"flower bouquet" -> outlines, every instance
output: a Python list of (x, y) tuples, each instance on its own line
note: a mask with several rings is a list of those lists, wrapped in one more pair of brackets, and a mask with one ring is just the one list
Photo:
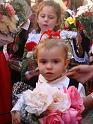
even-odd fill
[(84, 28), (83, 31), (85, 34), (85, 36), (86, 34), (89, 39), (93, 39), (93, 1), (91, 0), (89, 0), (87, 4), (83, 6), (80, 6), (77, 10), (77, 12), (76, 17), (78, 21), (82, 24)]
[(15, 11), (13, 7), (10, 3), (1, 3), (0, 6), (0, 46), (2, 46), (13, 41), (13, 33), (17, 32), (16, 31), (16, 27), (17, 29), (16, 25), (18, 21), (18, 18)]
[(73, 17), (69, 16), (71, 17), (67, 17), (64, 22), (64, 27), (62, 27), (66, 30), (78, 31), (82, 32), (84, 30), (84, 26), (80, 20), (76, 17)]
[(76, 18), (74, 17), (67, 17), (69, 18), (65, 19), (64, 24), (64, 29), (67, 30), (76, 30)]
[[(25, 7), (28, 8), (29, 8), (29, 12), (31, 15), (31, 8), (27, 6), (27, 2), (23, 0), (22, 2), (24, 3), (21, 3), (16, 0), (10, 0), (10, 2), (1, 2), (0, 5), (0, 46), (2, 46), (9, 43), (14, 41), (14, 38), (17, 32), (19, 32), (20, 28), (21, 25), (27, 20), (29, 15), (26, 13), (27, 11), (26, 12)], [(23, 5), (25, 4), (26, 6)]]
[(24, 92), (26, 108), (25, 108), (28, 113), (29, 113), (31, 120), (31, 124), (80, 124), (82, 118), (81, 115), (84, 109), (83, 103), (83, 99), (80, 96), (80, 95), (77, 90), (74, 86), (69, 87), (68, 89), (64, 89), (63, 91), (59, 90), (57, 87), (53, 87), (46, 83), (37, 83), (36, 87), (33, 91), (29, 90), (28, 90), (25, 92)]

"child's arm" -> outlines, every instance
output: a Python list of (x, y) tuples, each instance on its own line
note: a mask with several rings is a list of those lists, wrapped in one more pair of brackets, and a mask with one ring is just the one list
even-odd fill
[(15, 104), (11, 111), (11, 112), (14, 111), (20, 111), (24, 104), (24, 96), (22, 95), (21, 94), (20, 99), (19, 98), (16, 104)]
[(68, 39), (76, 38), (77, 34), (77, 32), (73, 31), (62, 30), (60, 33), (61, 38), (64, 39), (64, 40), (70, 38)]
[(16, 111), (12, 111), (11, 113), (12, 119), (12, 124), (21, 124), (21, 119), (20, 112)]
[(11, 111), (12, 119), (12, 124), (21, 124), (20, 111), (24, 104), (24, 100), (23, 95), (19, 98), (21, 99), (18, 99), (17, 103), (15, 105), (12, 109)]

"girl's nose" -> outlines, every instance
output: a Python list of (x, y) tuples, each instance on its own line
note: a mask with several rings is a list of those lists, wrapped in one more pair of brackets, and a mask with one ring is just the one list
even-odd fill
[(46, 69), (52, 69), (52, 63), (47, 63), (46, 67), (48, 68)]
[(48, 21), (48, 17), (46, 16), (44, 20), (47, 21)]

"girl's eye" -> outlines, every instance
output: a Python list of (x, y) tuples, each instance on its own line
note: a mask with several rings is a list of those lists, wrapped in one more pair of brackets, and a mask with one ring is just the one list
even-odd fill
[(46, 64), (48, 62), (45, 60), (40, 60), (39, 62), (43, 64)]
[(53, 63), (58, 64), (59, 62), (59, 60), (53, 60)]
[(45, 15), (41, 15), (42, 18), (45, 18)]
[(56, 17), (53, 16), (49, 16), (49, 19), (54, 19)]

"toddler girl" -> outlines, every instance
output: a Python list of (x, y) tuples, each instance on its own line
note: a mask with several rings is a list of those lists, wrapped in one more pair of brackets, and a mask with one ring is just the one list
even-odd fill
[[(68, 87), (73, 85), (74, 86), (77, 88), (79, 93), (80, 93), (81, 97), (84, 97), (85, 93), (83, 85), (80, 83), (79, 83), (76, 81), (65, 76), (64, 75), (65, 72), (67, 68), (69, 62), (68, 55), (68, 51), (67, 46), (63, 43), (61, 39), (48, 39), (41, 41), (37, 46), (35, 52), (36, 58), (38, 65), (40, 75), (39, 76), (38, 83), (49, 83), (49, 85), (53, 87), (57, 87), (59, 89), (63, 91), (65, 87), (67, 89)], [(20, 112), (24, 106), (24, 110), (26, 106), (26, 100), (25, 102), (26, 96), (27, 95), (29, 95), (27, 91), (25, 91), (25, 97), (23, 93), (20, 98), (13, 108), (11, 112), (12, 114), (12, 120), (13, 124), (15, 124), (20, 123), (21, 119), (21, 114)], [(29, 123), (31, 123), (30, 117), (29, 119)]]

